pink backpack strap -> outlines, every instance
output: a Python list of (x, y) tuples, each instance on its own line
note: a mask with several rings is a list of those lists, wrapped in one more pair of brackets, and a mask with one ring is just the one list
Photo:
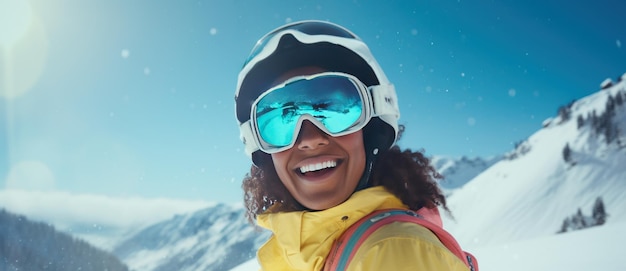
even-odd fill
[(442, 243), (446, 247), (469, 267), (471, 271), (478, 271), (478, 266), (476, 258), (472, 255), (462, 250), (460, 246), (451, 234), (450, 234), (441, 227), (442, 223), (437, 208), (430, 209), (422, 208), (417, 212), (401, 209), (389, 209), (376, 211), (359, 220), (345, 231), (339, 239), (335, 243), (326, 261), (324, 270), (345, 270), (361, 245), (374, 231), (385, 225), (395, 222), (406, 222), (418, 224), (432, 231)]
[(439, 209), (435, 207), (436, 208), (429, 208), (423, 207), (425, 208), (421, 208), (414, 213), (416, 213), (424, 219), (431, 222), (439, 227), (443, 227), (443, 223), (440, 214)]

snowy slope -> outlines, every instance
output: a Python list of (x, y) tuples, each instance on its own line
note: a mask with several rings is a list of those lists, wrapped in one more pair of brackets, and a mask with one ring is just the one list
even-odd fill
[[(622, 82), (611, 87), (574, 102), (564, 114), (545, 122), (545, 127), (531, 136), (514, 151), (508, 154), (506, 159), (499, 162), (482, 173), (452, 195), (448, 200), (456, 222), (444, 218), (445, 225), (459, 240), (461, 244), (468, 248), (491, 246), (553, 235), (561, 226), (565, 217), (571, 216), (580, 207), (588, 216), (597, 197), (602, 197), (609, 215), (607, 224), (626, 221), (626, 103), (614, 107), (614, 112), (607, 122), (619, 132), (609, 144), (603, 130), (598, 130), (590, 120), (592, 115), (601, 116), (606, 112), (607, 102), (618, 95), (626, 96), (626, 83)], [(567, 144), (571, 150), (571, 158), (569, 162), (564, 161), (564, 149)], [(583, 120), (579, 128), (578, 116), (582, 116)], [(562, 117), (567, 115), (569, 110), (569, 119)]]
[(516, 242), (509, 244), (476, 249), (473, 254), (478, 258), (481, 271), (495, 271), (499, 270), (516, 271), (524, 271), (528, 270), (539, 271), (566, 270), (571, 271), (586, 271), (590, 270), (619, 271), (626, 270), (626, 262), (623, 258), (624, 253), (622, 246), (626, 240), (626, 235), (622, 232), (626, 227), (626, 223), (619, 222), (600, 227), (596, 227), (564, 234), (554, 235)]
[(155, 224), (145, 229), (117, 246), (112, 252), (125, 262), (131, 269), (139, 271), (146, 270), (175, 270), (179, 271), (190, 270), (227, 270), (251, 258), (255, 257), (257, 248), (268, 238), (268, 233), (252, 227), (244, 217), (244, 209), (240, 206), (233, 206), (218, 204), (218, 205), (185, 215), (177, 216), (170, 220)]
[[(481, 271), (526, 271), (530, 270), (537, 271), (553, 271), (557, 270), (580, 271), (598, 270), (609, 271), (619, 271), (626, 270), (626, 263), (623, 259), (623, 253), (622, 244), (626, 243), (626, 235), (622, 232), (626, 227), (626, 223), (621, 222), (600, 227), (596, 227), (564, 234), (548, 236), (490, 247), (478, 248), (472, 251), (479, 261), (479, 267)], [(260, 268), (257, 261), (253, 259), (238, 266), (230, 271), (256, 271)]]
[(433, 156), (431, 159), (431, 163), (435, 168), (444, 178), (440, 183), (440, 186), (447, 192), (461, 187), (485, 170), (502, 159), (502, 156), (497, 156), (485, 158), (478, 157), (470, 158), (463, 156), (459, 158), (458, 157), (438, 156)]

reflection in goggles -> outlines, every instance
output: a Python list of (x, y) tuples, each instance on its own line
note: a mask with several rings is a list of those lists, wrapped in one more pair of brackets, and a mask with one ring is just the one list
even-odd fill
[(271, 89), (258, 99), (253, 110), (256, 127), (262, 140), (265, 143), (274, 147), (283, 147), (291, 144), (299, 131), (298, 126), (302, 116), (309, 116), (320, 122), (329, 134), (334, 135), (348, 131), (364, 118), (364, 104), (362, 92), (364, 88), (359, 86), (355, 78), (346, 77), (341, 75), (325, 75), (307, 79), (302, 78), (277, 88)]

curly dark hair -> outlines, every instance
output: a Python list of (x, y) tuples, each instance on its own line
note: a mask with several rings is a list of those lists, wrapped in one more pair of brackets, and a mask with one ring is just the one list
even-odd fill
[[(374, 164), (369, 182), (369, 187), (382, 186), (397, 197), (412, 210), (417, 210), (423, 207), (431, 208), (439, 205), (450, 214), (445, 197), (436, 182), (443, 178), (430, 163), (430, 159), (426, 157), (422, 151), (413, 151), (409, 149), (401, 150), (399, 146), (395, 145), (388, 150), (381, 153)], [(258, 166), (252, 165), (249, 173), (244, 177), (242, 185), (244, 192), (244, 203), (247, 210), (246, 218), (253, 223), (257, 215), (266, 212), (286, 212), (308, 210), (304, 206), (297, 202), (280, 180), (276, 172), (270, 156), (266, 155)]]

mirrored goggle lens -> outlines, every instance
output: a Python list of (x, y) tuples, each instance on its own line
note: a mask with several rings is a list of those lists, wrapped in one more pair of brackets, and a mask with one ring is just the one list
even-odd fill
[(358, 123), (364, 113), (364, 102), (357, 82), (350, 78), (336, 75), (327, 75), (310, 79), (303, 79), (289, 83), (282, 87), (268, 91), (266, 95), (260, 97), (255, 108), (255, 123), (262, 141), (275, 148), (279, 148), (290, 145), (297, 135), (296, 127), (301, 116), (309, 115), (319, 121), (333, 135), (344, 132)]
[(340, 26), (330, 23), (314, 21), (305, 21), (288, 25), (277, 29), (267, 34), (258, 41), (247, 60), (246, 64), (252, 59), (259, 54), (270, 40), (277, 35), (287, 30), (294, 30), (309, 35), (327, 35), (352, 39), (358, 39), (356, 36), (346, 29)]

